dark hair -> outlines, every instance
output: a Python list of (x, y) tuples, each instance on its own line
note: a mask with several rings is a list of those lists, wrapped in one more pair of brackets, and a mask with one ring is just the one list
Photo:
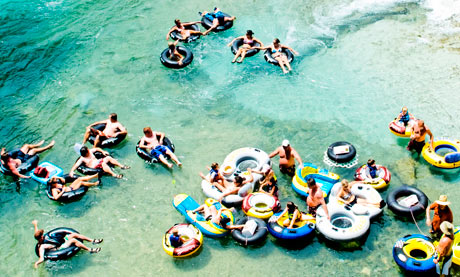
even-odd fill
[(277, 37), (276, 39), (275, 37), (274, 42), (279, 44), (280, 42), (280, 41)]
[(179, 19), (175, 19), (174, 22), (177, 26), (181, 23)]
[(111, 120), (117, 121), (117, 114), (115, 113), (111, 113), (109, 117)]
[(227, 223), (231, 222), (230, 221), (230, 218), (226, 217), (221, 217), (220, 220), (219, 224), (223, 227), (226, 228)]
[(247, 30), (246, 35), (248, 35), (252, 36), (254, 34), (252, 30)]
[(316, 185), (316, 181), (312, 178), (310, 177), (307, 181), (308, 187), (310, 187)]
[(85, 146), (82, 146), (80, 149), (80, 153), (82, 157), (83, 155), (83, 157), (87, 155), (89, 153), (89, 149)]
[(287, 208), (289, 213), (294, 213), (297, 208), (297, 206), (291, 201), (289, 201), (286, 205)]
[(146, 134), (153, 131), (151, 129), (150, 127), (144, 127), (143, 129), (143, 133)]
[(170, 43), (169, 42), (168, 47), (171, 51), (175, 50), (176, 46), (175, 47), (174, 43)]
[(375, 163), (375, 160), (373, 159), (369, 159), (367, 163), (368, 166), (370, 166)]
[(4, 153), (1, 155), (1, 159), (5, 164), (5, 165), (7, 164), (10, 157), (8, 153)]
[(234, 179), (234, 183), (242, 184), (245, 179), (243, 177), (239, 176), (235, 176)]
[(219, 164), (215, 162), (211, 164), (211, 168), (215, 170), (219, 165)]
[(44, 230), (42, 229), (40, 229), (34, 233), (34, 238), (41, 243), (43, 242), (43, 238)]

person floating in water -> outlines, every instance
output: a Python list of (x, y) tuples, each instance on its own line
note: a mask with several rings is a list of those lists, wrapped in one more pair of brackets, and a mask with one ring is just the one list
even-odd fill
[[(91, 135), (95, 136), (94, 143), (94, 147), (98, 147), (101, 142), (106, 139), (110, 138), (115, 137), (122, 134), (127, 134), (127, 130), (121, 123), (117, 121), (117, 114), (112, 112), (107, 120), (100, 121), (93, 123), (87, 127), (85, 132), (83, 142), (83, 146), (87, 142), (90, 136)], [(105, 128), (101, 132), (93, 127), (100, 124), (106, 124)]]
[(90, 187), (91, 186), (96, 186), (100, 184), (100, 182), (99, 181), (93, 182), (89, 182), (91, 179), (98, 178), (99, 173), (94, 175), (92, 175), (81, 177), (79, 177), (72, 182), (69, 186), (64, 185), (66, 183), (64, 178), (55, 176), (51, 178), (48, 180), (47, 185), (51, 187), (51, 193), (54, 200), (58, 200), (65, 192), (69, 192), (77, 190), (82, 186)]
[(177, 31), (182, 37), (181, 41), (184, 41), (188, 39), (191, 35), (202, 35), (204, 34), (200, 31), (186, 29), (187, 26), (189, 26), (200, 23), (200, 21), (183, 23), (178, 19), (175, 19), (174, 24), (175, 22), (175, 26), (172, 27), (169, 31), (166, 36), (166, 40), (170, 39), (170, 34), (175, 31)]
[[(253, 49), (254, 49), (255, 43), (259, 43), (263, 48), (263, 43), (259, 40), (257, 38), (253, 37), (253, 33), (254, 34), (252, 30), (247, 30), (246, 35), (238, 37), (232, 40), (227, 46), (231, 47), (234, 41), (239, 39), (243, 40), (243, 44), (239, 47), (232, 61), (232, 63), (239, 62), (237, 63), (242, 63), (245, 57), (248, 50)], [(240, 61), (237, 61), (238, 57), (240, 57)]]
[[(95, 169), (99, 169), (108, 174), (119, 179), (123, 178), (123, 174), (117, 174), (113, 171), (109, 165), (110, 164), (114, 166), (118, 166), (122, 169), (129, 169), (130, 167), (120, 163), (115, 159), (109, 155), (109, 153), (101, 149), (96, 147), (89, 150), (86, 146), (81, 146), (80, 153), (81, 157), (79, 158), (71, 169), (69, 174), (72, 178), (74, 176), (74, 172), (80, 165), (84, 165), (90, 168)], [(96, 152), (101, 152), (104, 156), (103, 158), (99, 159), (93, 154)]]
[(181, 66), (185, 57), (181, 54), (178, 52), (177, 47), (176, 47), (179, 41), (177, 40), (178, 41), (168, 43), (168, 49), (169, 47), (168, 54), (168, 58), (173, 61), (177, 61), (179, 66)]
[[(287, 73), (292, 70), (290, 63), (287, 56), (283, 51), (287, 49), (293, 53), (293, 54), (298, 55), (299, 53), (294, 50), (290, 47), (285, 45), (280, 44), (280, 40), (277, 38), (275, 38), (272, 44), (268, 46), (264, 47), (257, 47), (258, 49), (265, 50), (269, 49), (271, 52), (272, 56), (279, 64), (283, 72), (283, 73)], [(287, 66), (287, 71), (286, 69)]]
[(425, 144), (425, 138), (427, 134), (430, 136), (430, 145), (431, 149), (434, 149), (433, 146), (434, 137), (430, 129), (425, 125), (423, 120), (418, 120), (413, 124), (410, 139), (411, 139), (407, 147), (409, 151), (415, 150), (418, 154), (420, 154)]
[(415, 118), (409, 111), (408, 113), (408, 108), (405, 106), (403, 106), (401, 111), (399, 115), (397, 116), (396, 120), (404, 124), (404, 126), (408, 126), (410, 121), (413, 120), (415, 120)]
[(56, 141), (51, 141), (48, 145), (44, 147), (40, 147), (44, 142), (43, 140), (36, 144), (24, 144), (19, 150), (8, 153), (5, 148), (2, 148), (0, 153), (1, 157), (0, 159), (3, 167), (8, 170), (14, 175), (21, 178), (30, 178), (30, 176), (23, 175), (18, 171), (18, 167), (29, 159), (33, 156), (37, 154), (41, 153), (53, 147)]
[(208, 33), (212, 31), (219, 26), (223, 26), (226, 22), (231, 21), (233, 21), (237, 18), (234, 16), (228, 17), (224, 15), (222, 11), (220, 11), (220, 9), (216, 7), (213, 13), (210, 13), (206, 11), (202, 12), (203, 13), (199, 12), (200, 16), (204, 14), (204, 18), (205, 17), (211, 21), (212, 21), (212, 25), (208, 30), (203, 33), (204, 36), (208, 34)]
[(331, 219), (330, 218), (325, 200), (324, 199), (323, 191), (322, 191), (313, 178), (309, 178), (307, 181), (308, 186), (309, 190), (309, 194), (306, 200), (306, 204), (307, 204), (309, 213), (314, 217), (316, 217), (317, 213), (317, 209), (322, 205), (326, 216), (329, 221)]
[(297, 160), (300, 168), (303, 168), (303, 164), (302, 160), (300, 156), (294, 148), (292, 147), (287, 139), (283, 140), (282, 145), (269, 154), (269, 157), (272, 158), (278, 155), (280, 156), (279, 163), (279, 168), (281, 172), (288, 175), (292, 177), (293, 176), (295, 175), (295, 160)]
[(172, 168), (174, 164), (169, 163), (166, 158), (166, 155), (170, 157), (179, 167), (183, 165), (182, 164), (177, 157), (167, 146), (163, 145), (163, 141), (165, 134), (161, 132), (154, 132), (150, 127), (146, 127), (143, 129), (144, 135), (139, 144), (139, 148), (145, 149), (147, 151), (153, 156), (164, 164), (170, 168)]

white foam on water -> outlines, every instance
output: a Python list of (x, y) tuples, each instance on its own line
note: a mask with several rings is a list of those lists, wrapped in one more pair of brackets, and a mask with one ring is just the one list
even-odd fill
[[(426, 0), (422, 6), (428, 10), (427, 17), (427, 31), (430, 35), (440, 39), (447, 40), (443, 42), (450, 44), (455, 42), (460, 49), (460, 46), (457, 39), (459, 38), (460, 34), (460, 0)], [(451, 40), (457, 40), (455, 41), (449, 41)]]

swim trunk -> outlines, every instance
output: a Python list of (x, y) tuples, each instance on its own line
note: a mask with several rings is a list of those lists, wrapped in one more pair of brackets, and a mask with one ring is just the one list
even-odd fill
[(449, 256), (444, 257), (443, 261), (436, 264), (436, 271), (438, 275), (442, 274), (446, 276), (448, 276), (452, 262), (452, 256), (453, 256), (452, 254)]
[(159, 145), (157, 146), (149, 153), (157, 159), (162, 155), (165, 156), (168, 149), (163, 145)]
[(14, 159), (18, 159), (23, 163), (27, 161), (28, 159), (32, 157), (31, 155), (23, 153), (21, 150), (16, 150), (18, 151), (13, 151), (9, 153), (9, 156)]
[(63, 249), (67, 248), (71, 246), (69, 235), (66, 235), (64, 238), (64, 243), (58, 247), (60, 248), (58, 249)]
[(103, 167), (102, 168), (103, 160), (104, 159), (100, 159), (98, 163), (95, 168), (96, 169), (102, 169)]
[(313, 207), (309, 206), (308, 205), (309, 213), (314, 217), (316, 217), (317, 213), (317, 209), (318, 209), (320, 205), (318, 205)]
[(288, 167), (282, 166), (280, 164), (279, 168), (281, 173), (286, 174), (292, 177), (295, 175), (295, 165), (291, 166), (292, 167)]
[(414, 150), (419, 154), (420, 154), (425, 144), (425, 141), (423, 141), (419, 142), (412, 139), (411, 139), (407, 147), (405, 148), (410, 151)]

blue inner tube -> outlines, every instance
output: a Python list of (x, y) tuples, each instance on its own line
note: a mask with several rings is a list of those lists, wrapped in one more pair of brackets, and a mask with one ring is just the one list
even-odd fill
[[(351, 143), (344, 141), (340, 141), (332, 144), (328, 147), (327, 151), (327, 155), (329, 159), (335, 162), (340, 163), (344, 163), (348, 162), (352, 160), (356, 157), (357, 151), (356, 153), (356, 149)], [(335, 155), (333, 149), (337, 146), (348, 146), (350, 150), (349, 153)]]
[[(117, 145), (126, 138), (126, 133), (122, 134), (118, 134), (116, 137), (108, 138), (105, 139), (100, 142), (99, 147), (103, 148), (110, 147)], [(106, 123), (101, 123), (103, 124), (99, 124), (92, 127), (100, 131), (102, 131), (105, 129)], [(90, 135), (88, 139), (88, 143), (89, 141), (93, 145), (96, 137), (93, 135)]]
[[(85, 175), (88, 175), (101, 174), (104, 172), (101, 168), (97, 169), (88, 167), (86, 165), (82, 164), (77, 168), (77, 171)], [(106, 156), (102, 153), (98, 151), (97, 151), (93, 153), (97, 159), (101, 159), (105, 157)], [(78, 157), (77, 161), (79, 159)], [(108, 165), (111, 166), (111, 164)]]
[[(234, 41), (231, 48), (232, 53), (235, 55), (240, 47), (243, 45), (244, 39), (238, 39)], [(249, 49), (251, 50), (247, 50), (245, 57), (249, 57), (253, 56), (259, 52), (261, 50), (257, 49)], [(253, 48), (254, 47), (260, 47), (260, 45), (258, 42), (254, 42)]]
[[(22, 163), (21, 164), (17, 169), (20, 174), (24, 174), (30, 171), (36, 167), (37, 167), (39, 162), (39, 158), (38, 155), (28, 156), (27, 154), (26, 158), (22, 158), (21, 159), (22, 155), (19, 155), (20, 149), (16, 149), (11, 151), (8, 153), (13, 159), (20, 159)], [(1, 163), (0, 164), (0, 172), (1, 172), (6, 175), (15, 176), (6, 166)]]
[[(315, 227), (313, 224), (307, 224), (299, 228), (289, 228), (282, 226), (281, 226), (276, 222), (269, 222), (267, 225), (269, 233), (272, 235), (276, 238), (282, 240), (293, 240), (305, 238), (309, 236), (313, 231)], [(281, 215), (282, 211), (273, 215), (273, 216), (277, 216)]]
[(253, 220), (257, 223), (257, 227), (255, 232), (252, 236), (248, 237), (247, 237), (242, 234), (242, 230), (236, 229), (232, 230), (232, 237), (238, 242), (244, 245), (253, 245), (258, 243), (265, 239), (268, 233), (267, 231), (267, 227), (266, 223), (262, 219), (250, 217), (244, 217), (239, 219), (236, 223), (238, 225), (244, 225), (249, 219)]
[(193, 58), (193, 54), (191, 50), (185, 47), (181, 46), (176, 46), (176, 48), (179, 53), (184, 56), (184, 58), (181, 65), (179, 65), (178, 61), (177, 61), (170, 59), (169, 50), (169, 48), (167, 48), (161, 53), (160, 58), (161, 63), (165, 66), (169, 68), (180, 69), (178, 68), (183, 68), (187, 66), (192, 62)]
[[(170, 37), (174, 40), (178, 40), (182, 42), (188, 43), (194, 41), (195, 41), (200, 38), (200, 35), (194, 34), (191, 35), (185, 40), (182, 39), (182, 35), (176, 30), (174, 30), (174, 31), (170, 33)], [(200, 31), (199, 26), (196, 24), (192, 24), (194, 25), (188, 25), (184, 27), (187, 30)]]
[[(411, 210), (414, 217), (424, 213), (428, 205), (428, 199), (426, 195), (420, 190), (414, 187), (410, 186), (401, 186), (389, 192), (387, 199), (387, 203), (388, 207), (391, 211), (397, 215), (411, 218)], [(419, 201), (419, 203), (414, 206), (410, 207), (406, 207), (399, 204), (397, 200), (400, 198), (409, 196), (412, 195), (416, 195)]]
[[(202, 16), (201, 25), (206, 29), (210, 29), (212, 26), (213, 21), (214, 17), (211, 16), (213, 15), (207, 14)], [(222, 25), (220, 25), (216, 27), (213, 31), (216, 32), (224, 31), (232, 27), (233, 25), (233, 21), (227, 21)], [(223, 17), (231, 17), (231, 16), (225, 13), (221, 13), (225, 16)]]
[[(48, 185), (46, 191), (47, 195), (50, 199), (54, 201), (65, 202), (71, 202), (79, 199), (88, 191), (88, 187), (86, 186), (82, 186), (76, 190), (71, 191), (63, 193), (59, 199), (57, 200), (56, 201), (52, 195), (51, 188), (52, 187)], [(65, 176), (61, 177), (65, 179), (65, 183), (70, 183), (76, 180), (79, 176), (74, 175), (74, 178), (69, 175), (63, 175)]]
[[(67, 234), (72, 233), (79, 233), (75, 230), (70, 228), (63, 227), (59, 227), (48, 232), (44, 235), (44, 244), (50, 244), (55, 245), (57, 248), (65, 242), (64, 238)], [(69, 258), (77, 254), (80, 249), (73, 245), (69, 247), (62, 249), (45, 251), (44, 256), (45, 260), (50, 260), (55, 261)], [(38, 257), (39, 255), (39, 248), (37, 243), (35, 248), (35, 252)]]
[[(416, 238), (428, 241), (432, 243), (433, 240), (423, 235), (417, 234), (412, 235), (407, 235), (396, 242), (393, 248), (393, 257), (395, 261), (400, 267), (409, 272), (430, 272), (434, 273), (434, 270), (436, 266), (433, 261), (433, 257), (423, 260), (419, 259), (415, 259), (406, 255), (403, 250), (404, 243), (410, 239)], [(425, 253), (421, 253), (422, 255)]]
[[(139, 145), (140, 141), (139, 141), (136, 146), (136, 152), (139, 157), (149, 163), (156, 163), (160, 162), (158, 159), (145, 150), (139, 147)], [(163, 145), (167, 147), (173, 152), (175, 152), (175, 148), (174, 144), (170, 141), (170, 139), (165, 136), (163, 140)], [(166, 156), (167, 159), (171, 158), (168, 156)], [(156, 138), (159, 139), (159, 137)]]
[[(267, 49), (264, 54), (264, 59), (269, 63), (274, 65), (279, 66), (279, 62), (274, 58), (273, 59), (272, 53), (270, 49)], [(292, 63), (294, 59), (294, 56), (291, 51), (285, 48), (283, 48), (282, 51), (282, 53), (286, 54), (288, 59), (289, 63)]]

